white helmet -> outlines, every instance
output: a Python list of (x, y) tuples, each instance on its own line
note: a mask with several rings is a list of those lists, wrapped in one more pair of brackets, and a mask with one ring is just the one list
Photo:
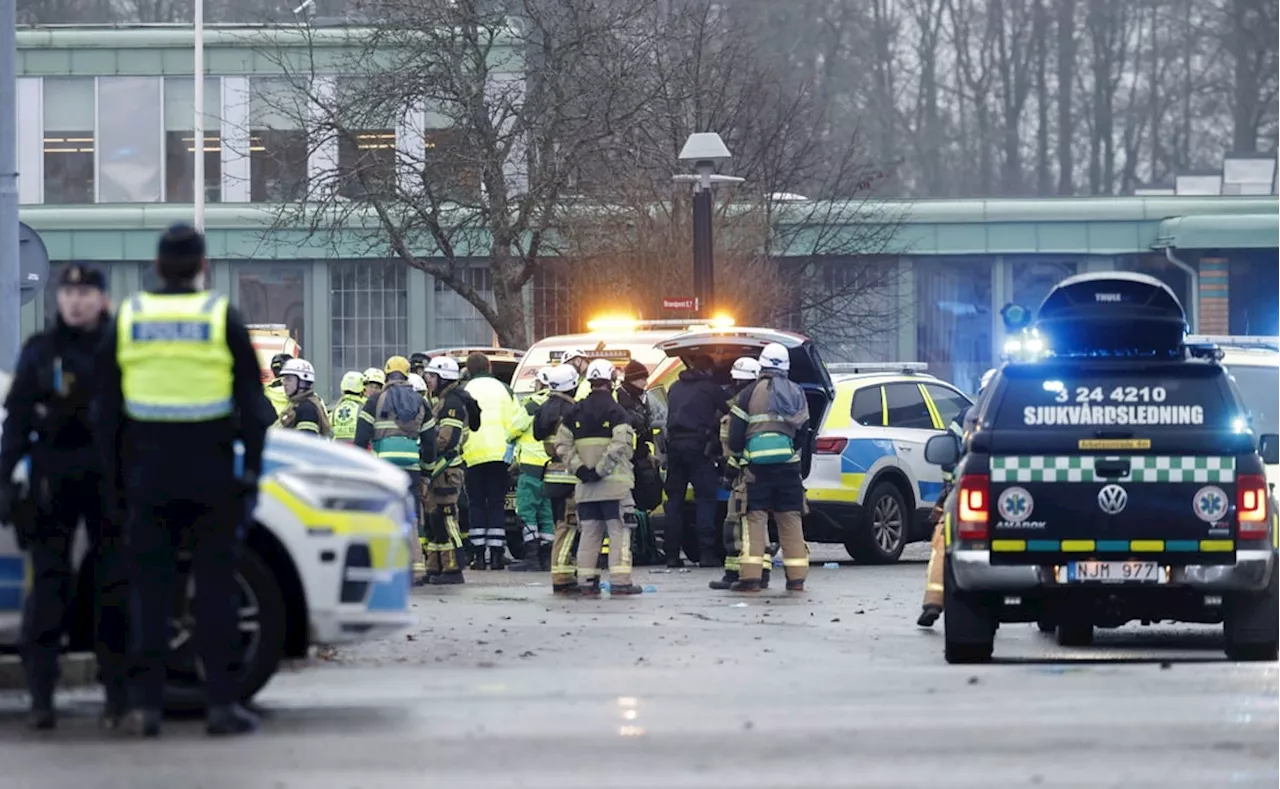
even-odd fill
[(986, 371), (981, 377), (978, 390), (979, 393), (985, 390), (988, 385), (995, 375), (997, 371), (993, 368)]
[(596, 359), (588, 365), (585, 376), (588, 381), (607, 381), (611, 382), (616, 378), (617, 370), (614, 364), (606, 359)]
[(552, 391), (566, 393), (575, 391), (579, 383), (579, 377), (576, 369), (568, 365), (561, 365), (551, 369), (548, 375), (548, 384)]
[(442, 355), (434, 358), (429, 361), (425, 369), (425, 374), (436, 374), (440, 379), (448, 381), (455, 381), (459, 379), (460, 375), (460, 369), (457, 360), (451, 357)]
[(585, 352), (577, 348), (572, 348), (561, 353), (560, 360), (561, 363), (567, 363), (577, 358), (585, 359), (586, 355)]
[(730, 373), (732, 380), (745, 381), (754, 380), (758, 379), (761, 367), (760, 363), (756, 359), (749, 357), (741, 357), (735, 361), (731, 369)]
[(287, 361), (283, 366), (280, 374), (281, 376), (292, 375), (296, 377), (301, 381), (310, 384), (315, 383), (315, 371), (313, 365), (304, 359), (298, 358), (294, 358)]
[(362, 394), (364, 389), (365, 382), (363, 375), (357, 371), (348, 371), (343, 376), (340, 383), (340, 388), (343, 393), (352, 394)]
[(416, 373), (410, 373), (408, 376), (408, 381), (415, 392), (424, 393), (427, 391), (427, 386), (422, 376)]
[(535, 376), (536, 381), (545, 386), (550, 386), (550, 374), (554, 368), (550, 367), (543, 367), (538, 370)]
[(770, 369), (788, 372), (790, 368), (790, 357), (786, 348), (778, 343), (769, 343), (764, 347), (759, 358), (759, 362), (762, 369)]

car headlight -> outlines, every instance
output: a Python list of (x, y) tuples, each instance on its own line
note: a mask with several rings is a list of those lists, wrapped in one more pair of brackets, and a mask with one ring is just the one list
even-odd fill
[(329, 511), (383, 513), (398, 500), (398, 496), (389, 492), (386, 487), (371, 480), (356, 476), (340, 475), (324, 471), (282, 470), (273, 475), (277, 482), (291, 494), (312, 508)]

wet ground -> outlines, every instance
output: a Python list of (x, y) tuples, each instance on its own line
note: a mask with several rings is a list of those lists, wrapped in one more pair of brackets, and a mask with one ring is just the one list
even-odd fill
[(806, 593), (791, 596), (779, 589), (744, 599), (706, 589), (712, 570), (672, 573), (637, 570), (637, 582), (657, 590), (632, 599), (553, 600), (546, 578), (510, 573), (472, 573), (465, 587), (415, 591), (418, 627), (392, 639), (341, 650), (284, 671), (259, 696), (265, 731), (251, 740), (212, 742), (196, 720), (170, 722), (160, 742), (136, 742), (101, 736), (94, 728), (98, 699), (89, 689), (62, 695), (63, 725), (49, 737), (23, 731), (21, 695), (0, 693), (0, 787), (7, 789), (117, 788), (344, 789), (383, 787), (751, 787), (1275, 787), (1277, 783), (1277, 665), (1226, 663), (1217, 630), (1203, 627), (1134, 627), (1101, 633), (1094, 648), (1064, 650), (1026, 624), (1001, 627), (993, 665), (952, 667), (943, 662), (941, 633), (915, 628), (927, 546), (913, 546), (902, 564), (886, 567), (820, 566), (844, 552), (819, 550)]

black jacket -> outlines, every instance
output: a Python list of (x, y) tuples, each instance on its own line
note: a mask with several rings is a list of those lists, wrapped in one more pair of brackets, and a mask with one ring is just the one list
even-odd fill
[[(237, 309), (228, 306), (225, 335), (232, 358), (233, 390), (233, 414), (226, 418), (191, 423), (152, 423), (130, 421), (124, 410), (115, 321), (108, 325), (98, 349), (96, 387), (91, 415), (97, 444), (106, 470), (116, 482), (119, 493), (135, 491), (150, 498), (188, 498), (194, 501), (216, 500), (234, 489), (234, 439), (244, 442), (244, 470), (260, 475), (267, 428), (276, 421), (276, 412), (263, 393), (258, 361), (245, 325)], [(184, 293), (192, 290), (168, 286), (159, 293)]]
[(7, 412), (0, 444), (0, 480), (8, 481), (21, 458), (29, 454), (36, 474), (83, 473), (97, 468), (98, 460), (94, 451), (89, 412), (96, 352), (109, 316), (104, 315), (98, 328), (88, 331), (70, 328), (59, 319), (50, 328), (29, 338), (20, 354), (11, 386), (4, 403)]
[(653, 438), (650, 412), (642, 390), (634, 390), (625, 383), (616, 390), (618, 404), (627, 412), (629, 422), (635, 431), (637, 436), (636, 448), (633, 458), (633, 462), (640, 460), (649, 456), (649, 443)]
[(683, 450), (706, 448), (713, 440), (718, 441), (720, 417), (729, 411), (723, 390), (715, 381), (712, 374), (693, 370), (682, 371), (677, 381), (671, 385), (668, 395), (667, 444), (672, 447)]

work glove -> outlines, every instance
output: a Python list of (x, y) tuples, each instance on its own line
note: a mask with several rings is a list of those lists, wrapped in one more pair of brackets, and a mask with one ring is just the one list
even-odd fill
[(601, 476), (593, 469), (584, 465), (579, 467), (575, 472), (575, 476), (581, 481), (585, 483), (591, 483), (601, 481)]

